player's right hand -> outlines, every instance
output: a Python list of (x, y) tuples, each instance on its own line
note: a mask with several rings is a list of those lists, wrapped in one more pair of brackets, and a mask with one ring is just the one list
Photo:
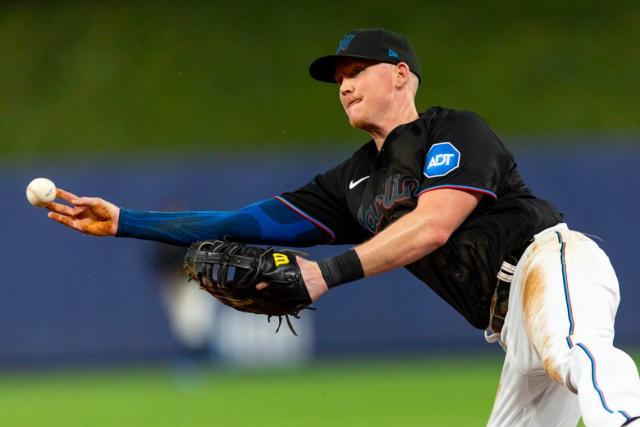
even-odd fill
[(120, 209), (111, 203), (100, 198), (92, 197), (79, 197), (74, 194), (58, 188), (57, 191), (57, 198), (67, 201), (71, 206), (54, 202), (48, 203), (45, 207), (49, 210), (48, 217), (60, 223), (80, 232), (95, 236), (114, 236), (117, 232)]

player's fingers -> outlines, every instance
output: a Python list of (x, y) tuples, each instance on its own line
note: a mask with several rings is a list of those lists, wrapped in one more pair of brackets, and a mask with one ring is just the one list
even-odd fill
[(63, 215), (53, 212), (49, 212), (48, 217), (62, 224), (75, 230), (82, 231), (83, 231), (75, 222), (74, 220), (67, 216)]
[(49, 203), (44, 206), (49, 210), (56, 213), (68, 216), (72, 216), (76, 213), (73, 212), (76, 210), (70, 207), (59, 203), (53, 202)]
[(266, 289), (269, 285), (269, 283), (265, 282), (261, 282), (257, 284), (256, 287), (257, 290), (262, 290)]
[(86, 197), (81, 197), (76, 199), (75, 199), (73, 203), (77, 206), (91, 206), (92, 202), (91, 201), (92, 198)]
[(74, 203), (75, 205), (80, 206), (87, 206), (92, 207), (97, 206), (105, 202), (101, 198), (93, 197), (82, 197), (77, 199)]
[(78, 196), (72, 193), (67, 191), (60, 188), (57, 188), (56, 194), (58, 199), (59, 198), (60, 198), (69, 202), (72, 203), (79, 198)]
[(46, 208), (53, 212), (75, 218), (82, 214), (87, 208), (83, 206), (74, 206), (72, 207), (54, 202), (52, 202), (45, 205), (45, 209)]

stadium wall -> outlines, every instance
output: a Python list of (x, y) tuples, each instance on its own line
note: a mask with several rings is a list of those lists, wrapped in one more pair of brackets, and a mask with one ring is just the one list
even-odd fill
[[(162, 210), (169, 208), (230, 210), (304, 184), (314, 173), (332, 165), (341, 155), (262, 157), (247, 158), (212, 154), (201, 158), (147, 159), (124, 160), (113, 159), (21, 166), (4, 165), (0, 174), (1, 210), (0, 239), (2, 243), (0, 301), (0, 366), (110, 362), (148, 360), (169, 360), (178, 352), (157, 285), (161, 280), (154, 259), (158, 244), (134, 240), (94, 238), (78, 235), (48, 220), (44, 212), (28, 205), (23, 194), (26, 185), (34, 176), (50, 176), (59, 186), (82, 195), (97, 195), (129, 208)], [(617, 320), (617, 342), (623, 346), (640, 346), (640, 319), (636, 307), (640, 306), (640, 273), (637, 267), (637, 244), (640, 233), (637, 220), (640, 209), (640, 185), (636, 178), (640, 165), (639, 145), (618, 144), (613, 140), (606, 145), (557, 145), (534, 149), (528, 144), (519, 144), (516, 154), (524, 177), (538, 195), (551, 200), (564, 212), (571, 227), (599, 237), (598, 242), (608, 253), (619, 276), (623, 296)], [(473, 329), (430, 290), (404, 271), (397, 271), (336, 289), (317, 304), (317, 311), (304, 312), (302, 325), (312, 356), (402, 354), (456, 350), (487, 350), (481, 332)], [(339, 248), (324, 247), (308, 250), (314, 258), (338, 252)], [(264, 320), (262, 327), (272, 336), (275, 325)]]

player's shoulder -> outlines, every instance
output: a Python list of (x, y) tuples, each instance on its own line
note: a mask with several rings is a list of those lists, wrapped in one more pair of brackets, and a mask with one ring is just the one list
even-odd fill
[(429, 133), (434, 138), (448, 137), (476, 144), (483, 143), (502, 144), (499, 137), (489, 125), (478, 113), (467, 110), (461, 110), (439, 107), (432, 107), (424, 112), (422, 116), (428, 123)]
[(479, 151), (488, 151), (492, 153), (502, 153), (512, 158), (511, 154), (494, 131), (489, 125), (478, 113), (471, 111), (440, 107), (431, 107), (422, 114), (423, 119), (428, 121), (429, 133), (431, 140), (435, 143), (446, 141), (453, 145), (459, 149), (471, 150), (475, 152)]
[(468, 110), (463, 110), (444, 107), (440, 106), (429, 107), (424, 113), (421, 114), (422, 119), (428, 123), (430, 127), (453, 126), (467, 126), (474, 127), (479, 126), (486, 127), (488, 126), (486, 122), (478, 113)]

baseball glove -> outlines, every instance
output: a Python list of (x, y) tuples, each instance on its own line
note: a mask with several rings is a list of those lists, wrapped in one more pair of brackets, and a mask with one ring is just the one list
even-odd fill
[[(249, 246), (243, 244), (214, 240), (195, 242), (189, 247), (185, 256), (183, 268), (189, 277), (199, 283), (201, 287), (221, 302), (240, 311), (267, 315), (269, 321), (272, 316), (278, 316), (279, 322), (276, 333), (280, 328), (284, 316), (291, 331), (297, 336), (288, 316), (299, 318), (298, 313), (309, 306), (312, 302), (302, 277), (295, 255), (306, 255), (300, 252), (286, 249), (276, 251), (273, 247), (265, 248)], [(255, 286), (261, 282), (268, 282), (270, 287), (258, 291)]]

